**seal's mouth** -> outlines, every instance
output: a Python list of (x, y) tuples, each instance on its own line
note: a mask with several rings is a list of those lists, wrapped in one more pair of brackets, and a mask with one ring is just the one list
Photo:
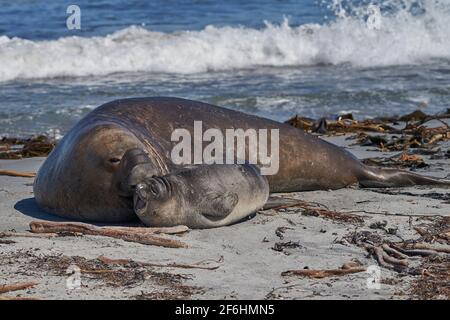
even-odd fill
[(134, 207), (135, 210), (140, 212), (145, 210), (147, 203), (138, 197), (136, 197), (137, 199), (135, 200)]
[(137, 214), (142, 213), (146, 210), (148, 201), (147, 200), (146, 195), (145, 188), (142, 184), (138, 184), (136, 187), (134, 197), (133, 196), (134, 204), (134, 209)]

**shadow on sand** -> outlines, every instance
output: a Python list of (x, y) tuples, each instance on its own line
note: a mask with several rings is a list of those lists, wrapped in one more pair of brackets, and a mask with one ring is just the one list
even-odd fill
[(56, 222), (82, 222), (91, 224), (99, 227), (104, 226), (121, 226), (140, 227), (145, 226), (141, 223), (140, 223), (137, 217), (135, 221), (132, 221), (120, 223), (111, 223), (93, 222), (89, 222), (78, 220), (65, 218), (50, 214), (41, 209), (38, 205), (35, 198), (26, 198), (18, 201), (13, 208), (25, 215), (35, 219), (51, 221)]
[(35, 198), (27, 198), (19, 201), (15, 204), (14, 208), (25, 215), (36, 219), (52, 221), (59, 222), (63, 221), (67, 221), (69, 220), (53, 215), (52, 215), (44, 211), (38, 206), (36, 201)]

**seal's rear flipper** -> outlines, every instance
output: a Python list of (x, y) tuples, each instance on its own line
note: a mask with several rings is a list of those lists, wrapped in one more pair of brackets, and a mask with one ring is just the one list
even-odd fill
[(392, 187), (404, 187), (418, 185), (432, 185), (444, 187), (450, 187), (450, 180), (442, 180), (420, 175), (409, 171), (405, 171), (396, 169), (380, 168), (368, 166), (364, 166), (362, 171), (358, 177), (358, 180), (361, 187), (373, 188)]

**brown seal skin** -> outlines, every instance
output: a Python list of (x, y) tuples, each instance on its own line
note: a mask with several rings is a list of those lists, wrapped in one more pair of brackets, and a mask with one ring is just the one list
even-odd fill
[[(134, 186), (140, 181), (132, 181), (134, 176), (130, 172), (135, 166), (149, 177), (166, 175), (181, 168), (171, 163), (170, 154), (172, 149), (178, 142), (171, 142), (171, 135), (174, 129), (184, 128), (193, 133), (194, 121), (203, 121), (203, 131), (212, 128), (223, 129), (240, 128), (245, 129), (279, 129), (279, 173), (267, 177), (271, 192), (283, 192), (328, 189), (337, 189), (357, 183), (364, 187), (403, 186), (418, 184), (433, 184), (450, 185), (448, 181), (435, 180), (409, 172), (368, 167), (359, 162), (353, 155), (341, 148), (317, 138), (289, 125), (204, 103), (176, 98), (156, 97), (117, 100), (105, 104), (92, 111), (76, 124), (64, 137), (42, 165), (35, 180), (34, 193), (38, 204), (47, 211), (69, 218), (87, 221), (116, 222), (131, 220), (137, 216), (133, 210), (132, 188), (127, 188), (126, 184)], [(125, 151), (130, 150), (144, 150), (144, 154), (133, 154), (122, 161)]]

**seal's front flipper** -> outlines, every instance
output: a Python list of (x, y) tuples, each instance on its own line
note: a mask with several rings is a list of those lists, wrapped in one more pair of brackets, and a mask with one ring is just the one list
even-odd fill
[(213, 221), (217, 221), (226, 218), (234, 209), (239, 201), (239, 197), (236, 193), (232, 192), (218, 193), (220, 192), (209, 192), (204, 198), (204, 202), (203, 200), (199, 207), (203, 210), (202, 215), (209, 219)]
[(254, 165), (201, 165), (164, 176), (147, 179), (137, 185), (134, 197), (134, 208), (137, 215), (148, 226), (163, 226), (186, 225), (192, 228), (207, 228), (227, 225), (241, 220), (263, 207), (269, 195), (269, 186), (266, 178), (260, 174), (259, 169)]

